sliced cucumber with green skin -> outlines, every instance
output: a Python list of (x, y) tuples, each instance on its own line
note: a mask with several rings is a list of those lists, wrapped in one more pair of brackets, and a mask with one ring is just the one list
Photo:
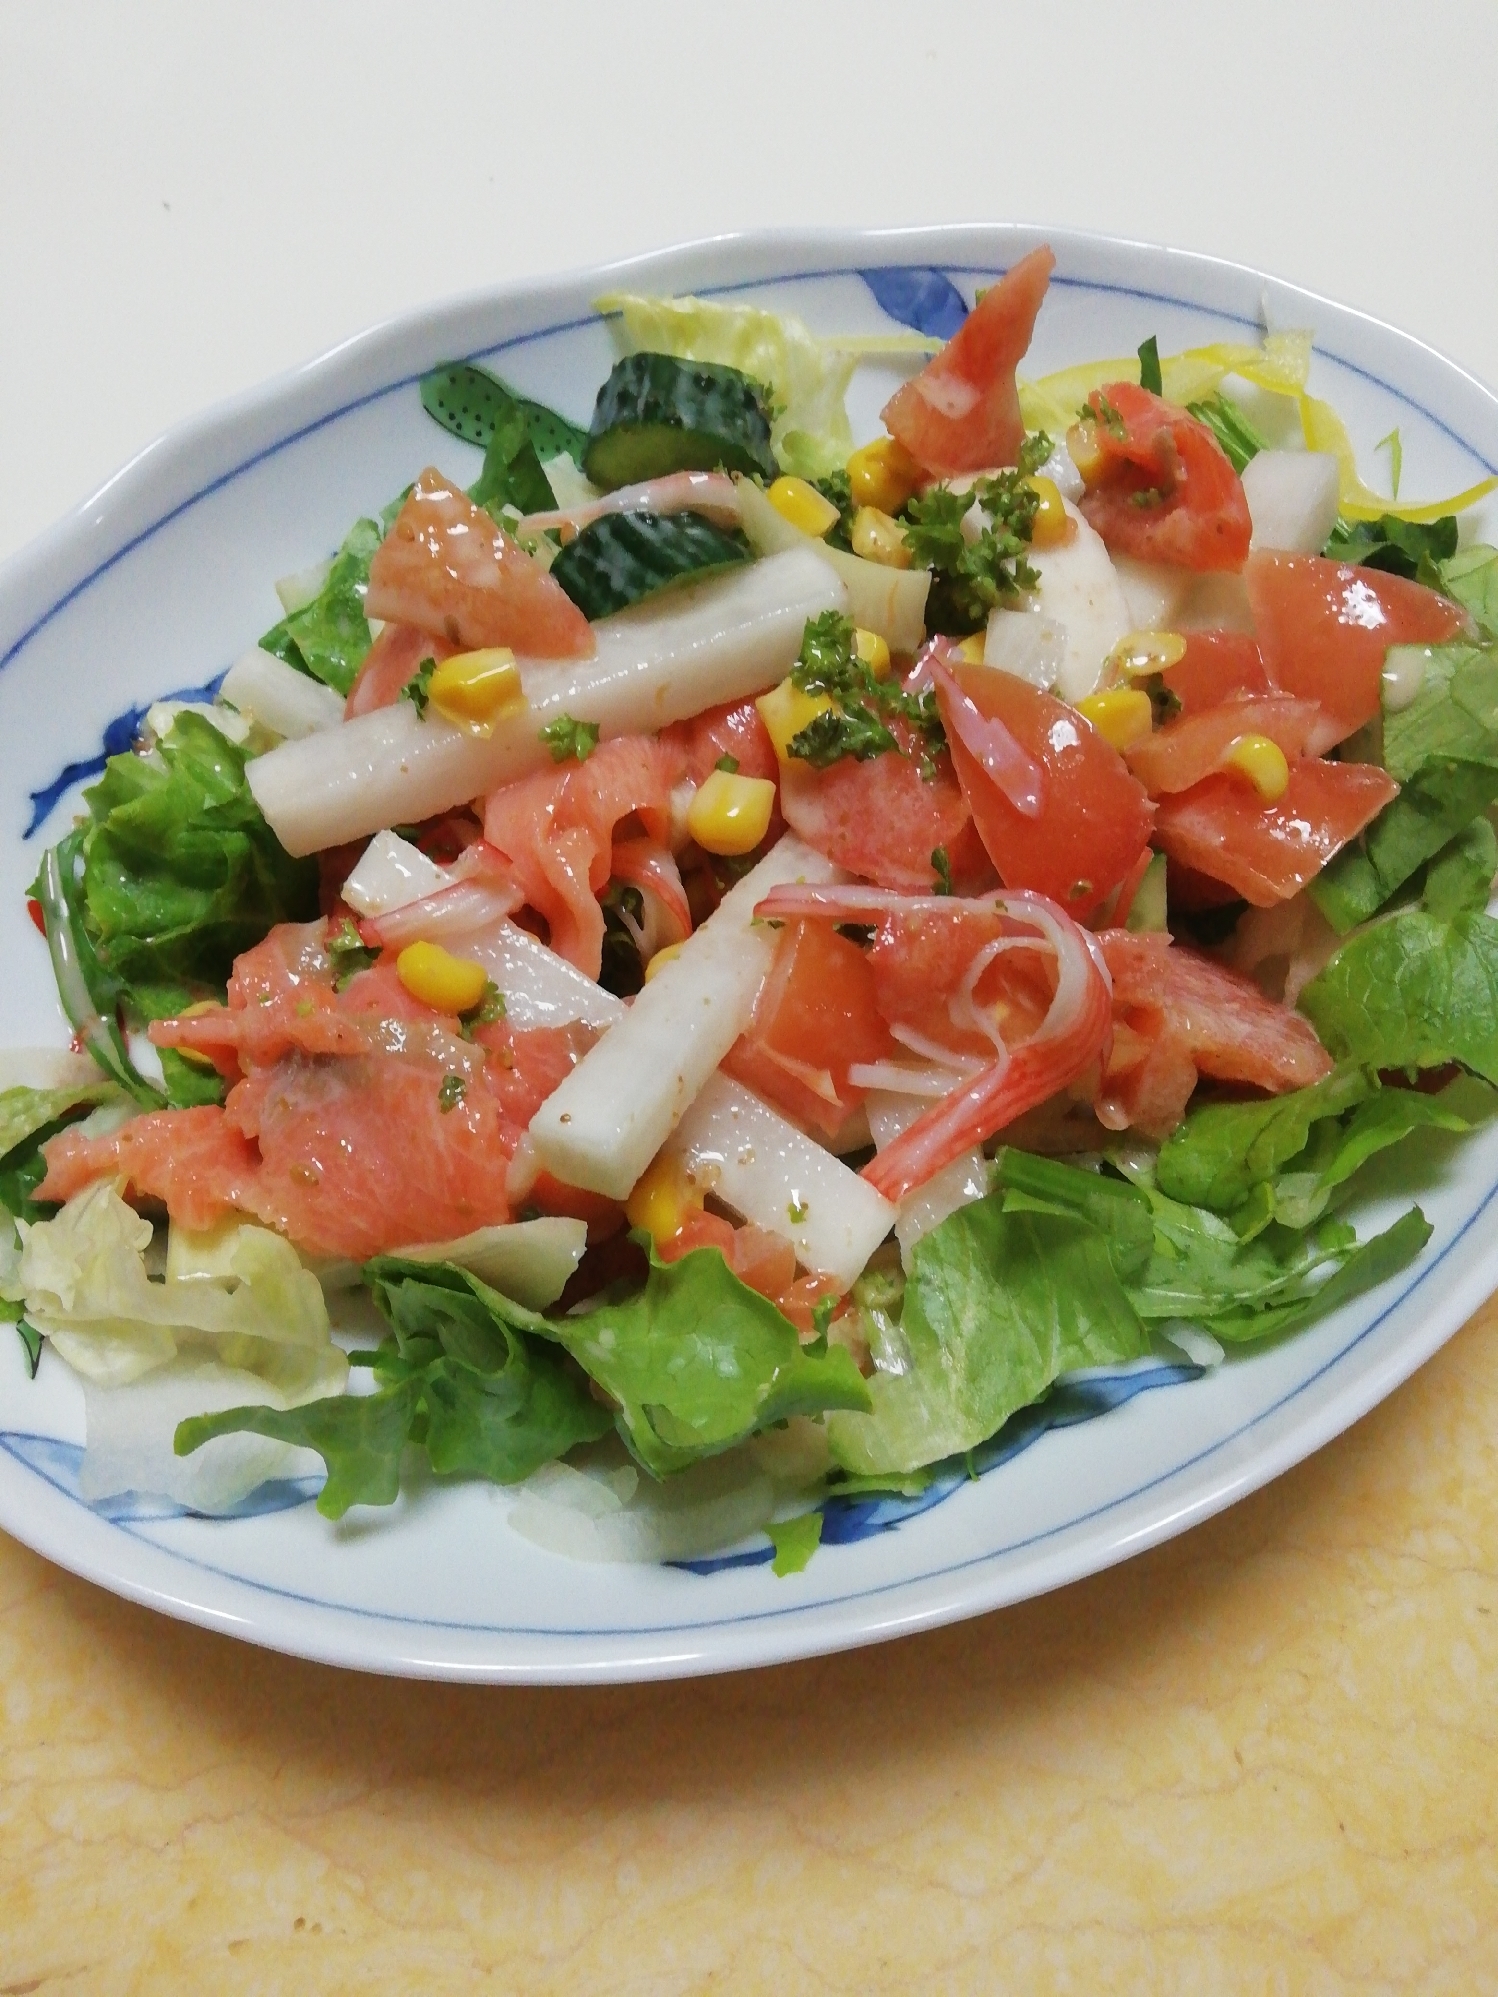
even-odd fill
[(599, 394), (582, 463), (586, 475), (596, 485), (608, 491), (683, 469), (739, 471), (774, 480), (780, 470), (770, 445), (771, 425), (762, 394), (750, 378), (734, 368), (651, 353), (637, 353), (618, 362)]
[(539, 461), (543, 462), (565, 452), (580, 464), (589, 434), (550, 408), (519, 395), (487, 371), (469, 362), (449, 363), (427, 374), (420, 383), (421, 400), (428, 413), (451, 433), (486, 450), (497, 428), (513, 410), (520, 410)]
[(704, 516), (688, 510), (667, 515), (642, 512), (603, 515), (581, 530), (557, 555), (549, 573), (590, 621), (615, 613), (672, 587), (700, 580), (754, 559), (748, 543), (741, 534), (726, 532)]

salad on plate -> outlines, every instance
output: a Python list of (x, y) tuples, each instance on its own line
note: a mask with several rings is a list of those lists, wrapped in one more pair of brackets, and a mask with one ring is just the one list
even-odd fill
[[(1368, 488), (1336, 411), (1309, 393), (1310, 331), (1021, 375), (1054, 262), (1038, 248), (983, 292), (949, 339), (826, 340), (750, 304), (624, 295), (600, 299), (622, 350), (585, 429), (463, 360), (422, 380), (433, 460), (326, 561), (277, 583), (284, 614), (204, 701), (160, 701), (40, 865), (31, 898), (75, 1040), (0, 1094), (0, 1303), (36, 1368), (46, 1347), (84, 1382), (86, 1497), (146, 1491), (216, 1514), (311, 1470), (331, 1519), (438, 1475), (521, 1487), (511, 1520), (532, 1539), (593, 1558), (706, 1552), (767, 1529), (779, 1572), (806, 1564), (835, 1505), (876, 1495), (913, 1502), (1077, 1377), (1175, 1358), (1198, 1370), (1255, 1341), (1284, 1338), (1410, 1263), (1430, 1232), (1417, 1206), (1361, 1239), (1346, 1210), (1364, 1164), (1416, 1132), (1469, 1130), (1498, 1082), (1498, 924), (1486, 911), (1498, 860), (1498, 551), (1463, 537), (1460, 515), (1492, 485), (1411, 507)], [(844, 396), (870, 347), (908, 367), (873, 439), (855, 441)], [(476, 483), (441, 469), (453, 436), (484, 452)]]

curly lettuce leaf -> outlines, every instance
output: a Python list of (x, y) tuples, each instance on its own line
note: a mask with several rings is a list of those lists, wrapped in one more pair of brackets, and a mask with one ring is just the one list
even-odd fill
[(1483, 543), (1474, 543), (1439, 564), (1441, 588), (1467, 610), (1487, 640), (1498, 641), (1498, 549)]
[(1327, 966), (1300, 994), (1299, 1005), (1335, 1057), (1375, 1068), (1414, 1070), (1457, 1062), (1488, 1081), (1498, 1083), (1498, 921), (1477, 910), (1446, 920), (1423, 909), (1406, 909), (1350, 937)]
[(282, 620), (262, 637), (259, 646), (346, 697), (374, 640), (364, 613), (370, 563), (386, 531), (381, 522), (364, 516), (355, 522), (337, 553), (324, 586), (314, 599)]
[(906, 1372), (876, 1374), (870, 1384), (871, 1412), (834, 1414), (827, 1423), (834, 1460), (860, 1478), (907, 1472), (975, 1447), (994, 1433), (1012, 1413), (1042, 1396), (1061, 1373), (1088, 1365), (1120, 1363), (1147, 1351), (1148, 1336), (1120, 1281), (1105, 1236), (1081, 1217), (1033, 1210), (1009, 1211), (1000, 1193), (961, 1208), (920, 1240), (913, 1254), (899, 1321), (910, 1353)]
[(774, 405), (771, 444), (782, 470), (815, 479), (842, 469), (855, 446), (844, 402), (860, 354), (814, 336), (799, 318), (737, 303), (723, 304), (690, 297), (655, 297), (618, 293), (594, 300), (598, 312), (619, 315), (619, 334), (624, 352), (649, 351), (736, 368), (767, 389)]

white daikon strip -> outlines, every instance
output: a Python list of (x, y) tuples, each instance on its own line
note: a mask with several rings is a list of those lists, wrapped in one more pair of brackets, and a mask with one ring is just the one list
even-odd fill
[(754, 481), (740, 477), (737, 482), (744, 531), (757, 551), (766, 556), (797, 549), (814, 551), (840, 578), (848, 591), (847, 611), (857, 625), (882, 636), (894, 651), (914, 653), (924, 638), (924, 613), (931, 573), (923, 568), (897, 569), (853, 555), (806, 534), (785, 520)]
[(413, 844), (386, 829), (375, 836), (344, 883), (341, 897), (360, 914), (375, 917), (426, 897), (451, 884), (452, 876)]
[(335, 691), (257, 647), (243, 654), (228, 671), (220, 688), (221, 698), (271, 732), (291, 741), (339, 727), (343, 722), (344, 702)]
[[(1027, 559), (1042, 578), (1036, 597), (1039, 615), (1065, 629), (1065, 648), (1056, 677), (1059, 693), (1072, 703), (1095, 690), (1101, 680), (1106, 659), (1119, 640), (1133, 627), (1125, 593), (1103, 542), (1071, 502), (1063, 502), (1076, 531), (1063, 546), (1027, 550)], [(1022, 613), (996, 610), (990, 617), (991, 631), (998, 620)], [(1009, 628), (1001, 624), (995, 633), (996, 643), (1009, 635)], [(1003, 663), (997, 655), (990, 663)]]
[(716, 1074), (704, 1086), (669, 1140), (668, 1153), (680, 1159), (691, 1182), (748, 1220), (790, 1238), (804, 1268), (831, 1276), (846, 1290), (896, 1222), (896, 1210), (862, 1178), (741, 1085)]
[(1196, 578), (1193, 572), (1172, 564), (1149, 562), (1130, 556), (1116, 554), (1111, 558), (1129, 610), (1133, 629), (1139, 630), (1173, 629), (1182, 606)]
[(1028, 598), (1019, 608), (995, 608), (989, 615), (984, 644), (984, 664), (996, 667), (1047, 691), (1057, 683), (1066, 659), (1067, 636), (1065, 627), (1055, 619), (1040, 613), (1037, 601)]
[[(903, 1264), (908, 1270), (913, 1250), (921, 1237), (961, 1207), (985, 1196), (990, 1188), (989, 1167), (980, 1148), (960, 1156), (915, 1190), (901, 1205), (895, 1227)], [(928, 1103), (907, 1094), (873, 1092), (865, 1102), (876, 1149), (884, 1149), (930, 1107)]]
[(304, 741), (284, 743), (251, 763), (247, 777), (257, 802), (283, 845), (297, 856), (364, 837), (394, 823), (420, 822), (551, 762), (540, 729), (565, 716), (599, 725), (603, 738), (655, 730), (721, 702), (742, 700), (774, 686), (797, 656), (806, 619), (846, 605), (845, 588), (815, 554), (797, 548), (597, 623), (595, 655), (582, 661), (521, 661), (527, 704), (500, 716), (486, 737), (401, 701)]
[(457, 1264), (509, 1298), (538, 1311), (557, 1300), (581, 1259), (586, 1246), (587, 1224), (574, 1218), (546, 1216), (522, 1222), (481, 1228), (455, 1240), (409, 1246), (393, 1252), (406, 1259)]
[(543, 1165), (566, 1183), (624, 1199), (746, 1026), (774, 954), (776, 931), (754, 919), (754, 907), (775, 887), (792, 882), (831, 883), (845, 878), (839, 869), (793, 835), (787, 833), (730, 892), (669, 963), (644, 986), (618, 1024), (590, 1050), (540, 1108), (530, 1123), (530, 1136)]
[(1241, 477), (1252, 521), (1252, 547), (1319, 555), (1331, 533), (1339, 510), (1339, 464), (1330, 453), (1265, 449), (1246, 465)]

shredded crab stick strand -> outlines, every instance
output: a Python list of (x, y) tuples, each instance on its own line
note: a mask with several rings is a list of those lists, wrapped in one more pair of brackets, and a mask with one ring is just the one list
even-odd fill
[(248, 781), (259, 806), (283, 845), (297, 857), (365, 837), (395, 823), (418, 823), (550, 763), (550, 747), (539, 730), (565, 716), (597, 724), (603, 737), (652, 732), (718, 704), (745, 699), (776, 685), (798, 653), (806, 621), (847, 601), (842, 583), (815, 555), (799, 549), (749, 565), (732, 575), (679, 590), (661, 602), (599, 622), (595, 655), (583, 660), (521, 662), (526, 703), (499, 715), (485, 736), (399, 701), (301, 741), (283, 743), (249, 764)]
[(525, 535), (570, 527), (576, 530), (607, 514), (638, 511), (666, 514), (686, 510), (698, 511), (726, 526), (737, 526), (742, 516), (739, 495), (733, 479), (723, 472), (686, 470), (619, 489), (575, 506), (526, 516), (520, 521), (518, 531)]
[(757, 905), (777, 886), (799, 880), (828, 883), (841, 879), (840, 870), (789, 833), (739, 882), (681, 948), (681, 953), (644, 986), (621, 1021), (577, 1065), (531, 1119), (530, 1137), (543, 1166), (566, 1183), (618, 1199), (626, 1198), (694, 1099), (747, 1026), (775, 950), (775, 932), (755, 923)]
[(745, 1219), (791, 1239), (802, 1267), (832, 1277), (843, 1291), (850, 1287), (897, 1219), (894, 1206), (830, 1152), (797, 1129), (747, 1089), (721, 1075), (713, 1075), (699, 1093), (668, 1142), (667, 1154), (680, 1160), (688, 1183), (701, 1193), (715, 1196)]
[(288, 740), (296, 740), (341, 726), (344, 716), (344, 701), (336, 692), (256, 646), (240, 657), (224, 676), (219, 695), (247, 719), (252, 719), (269, 731)]

